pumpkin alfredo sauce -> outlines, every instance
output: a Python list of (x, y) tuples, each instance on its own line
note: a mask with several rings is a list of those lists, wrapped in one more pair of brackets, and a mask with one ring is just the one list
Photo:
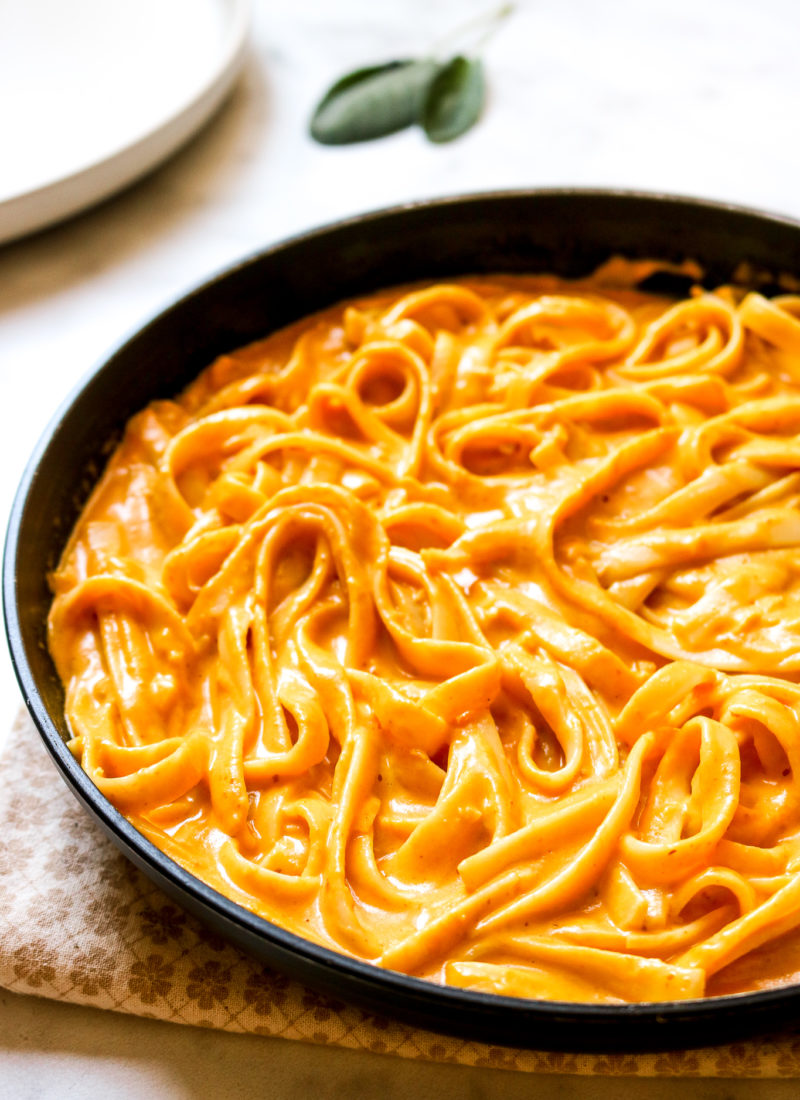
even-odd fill
[(800, 297), (766, 298), (726, 288), (675, 302), (634, 291), (546, 278), (483, 278), (382, 293), (330, 310), (216, 361), (175, 401), (157, 401), (133, 418), (51, 578), (50, 647), (65, 688), (72, 749), (97, 787), (159, 848), (219, 891), (292, 932), (357, 958), (452, 985), (517, 996), (578, 1001), (674, 1000), (782, 984), (800, 971), (800, 793)]

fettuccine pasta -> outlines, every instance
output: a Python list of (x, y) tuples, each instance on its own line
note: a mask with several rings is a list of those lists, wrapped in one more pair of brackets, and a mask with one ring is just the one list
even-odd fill
[(100, 791), (166, 854), (227, 896), (302, 937), (380, 966), (471, 989), (532, 998), (601, 1002), (678, 1000), (776, 985), (800, 978), (800, 297), (699, 289), (681, 302), (595, 281), (497, 277), (387, 291), (334, 308), (216, 360), (178, 399), (154, 403), (134, 417), (76, 527), (53, 581), (49, 645), (65, 687), (72, 749)]

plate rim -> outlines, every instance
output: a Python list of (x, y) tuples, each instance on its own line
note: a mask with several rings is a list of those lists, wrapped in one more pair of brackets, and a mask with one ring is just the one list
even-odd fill
[(210, 120), (232, 89), (245, 60), (251, 24), (253, 0), (213, 0), (214, 5), (224, 10), (225, 29), (214, 64), (174, 110), (104, 154), (76, 169), (56, 176), (45, 182), (0, 198), (0, 246), (14, 242), (28, 235), (63, 221), (101, 202), (146, 175), (176, 152)]

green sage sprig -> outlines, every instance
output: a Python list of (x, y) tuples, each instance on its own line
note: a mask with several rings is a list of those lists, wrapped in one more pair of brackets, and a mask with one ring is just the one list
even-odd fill
[(483, 64), (477, 53), (498, 24), (512, 12), (512, 5), (507, 4), (490, 15), (461, 29), (449, 39), (472, 37), (471, 49), (463, 49), (446, 60), (441, 57), (442, 47), (432, 49), (431, 56), (396, 60), (358, 69), (340, 78), (326, 92), (315, 108), (310, 123), (310, 135), (321, 144), (338, 145), (369, 141), (420, 124), (430, 142), (443, 143), (459, 137), (478, 121), (484, 106), (485, 84)]

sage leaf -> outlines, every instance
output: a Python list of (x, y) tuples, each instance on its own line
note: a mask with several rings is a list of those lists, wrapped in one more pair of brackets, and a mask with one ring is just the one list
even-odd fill
[(485, 86), (482, 62), (478, 59), (469, 59), (462, 56), (457, 56), (439, 70), (429, 86), (420, 121), (429, 140), (436, 143), (448, 142), (461, 135), (473, 126), (479, 118), (484, 104)]
[(335, 82), (325, 94), (314, 111), (310, 126), (311, 135), (318, 142), (331, 145), (364, 142), (399, 131), (417, 122), (431, 84), (441, 66), (429, 59), (416, 60), (398, 60), (354, 71)]

